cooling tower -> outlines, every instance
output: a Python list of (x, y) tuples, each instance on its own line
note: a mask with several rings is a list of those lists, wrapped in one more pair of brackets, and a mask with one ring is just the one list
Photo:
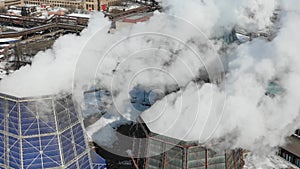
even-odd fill
[(86, 136), (82, 126), (82, 123), (71, 99), (71, 95), (57, 96), (30, 97), (22, 98), (15, 97), (3, 94), (0, 94), (0, 169), (6, 169), (10, 168), (19, 169), (44, 169), (48, 168), (85, 169), (106, 169), (105, 161), (93, 151), (89, 148)]

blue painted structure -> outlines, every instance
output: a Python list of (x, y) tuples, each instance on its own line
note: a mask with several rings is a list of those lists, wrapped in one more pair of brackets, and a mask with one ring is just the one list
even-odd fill
[(17, 169), (39, 169), (54, 168), (77, 169), (105, 169), (106, 165), (105, 160), (98, 156), (94, 151), (89, 148), (85, 133), (82, 126), (82, 121), (75, 109), (72, 99), (70, 95), (64, 96), (49, 96), (25, 98), (19, 98), (3, 94), (0, 94), (0, 169), (6, 169), (10, 168)]

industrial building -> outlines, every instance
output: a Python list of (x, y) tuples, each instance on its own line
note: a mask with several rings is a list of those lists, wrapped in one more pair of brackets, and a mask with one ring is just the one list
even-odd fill
[[(131, 156), (134, 165), (136, 169), (243, 169), (244, 164), (243, 155), (243, 150), (239, 149), (220, 151), (213, 149), (219, 146), (214, 143), (206, 143), (208, 144), (200, 143), (198, 140), (185, 137), (185, 138), (178, 137), (167, 132), (163, 132), (164, 129), (158, 129), (157, 123), (163, 123), (161, 116), (159, 118), (151, 119), (147, 117), (148, 112), (143, 110), (148, 109), (155, 101), (162, 96), (157, 95), (151, 99), (150, 93), (141, 86), (136, 86), (130, 93), (132, 106), (133, 105), (137, 110), (144, 111), (137, 119), (137, 123), (131, 128), (131, 134), (134, 138), (132, 147)], [(179, 132), (179, 127), (171, 128), (165, 127), (169, 129), (167, 131)]]
[(21, 0), (1, 0), (0, 3), (0, 7), (5, 7), (16, 6), (23, 5), (23, 1)]
[(297, 166), (300, 168), (300, 129), (297, 129), (294, 134), (291, 136), (287, 138), (287, 144), (279, 149), (278, 155), (285, 159), (287, 161), (288, 161)]
[(186, 141), (162, 135), (152, 132), (147, 125), (143, 121), (141, 117), (138, 118), (139, 124), (137, 125), (135, 135), (136, 139), (134, 140), (132, 152), (132, 160), (134, 164), (136, 169), (160, 169), (158, 168), (165, 169), (208, 169), (212, 168), (217, 169), (242, 169), (244, 165), (243, 156), (243, 149), (229, 150), (217, 152), (201, 144), (196, 141)]
[(70, 95), (31, 97), (23, 98), (0, 94), (0, 169), (5, 169), (9, 168), (18, 169), (56, 168), (77, 169), (106, 169), (105, 161), (92, 150), (88, 146), (87, 138), (83, 129), (82, 121), (75, 109), (72, 99)]
[(36, 5), (41, 6), (48, 5), (52, 7), (60, 7), (69, 9), (73, 8), (76, 9), (80, 9), (92, 11), (96, 10), (99, 11), (102, 9), (101, 6), (106, 6), (119, 5), (121, 4), (121, 0), (1, 0), (0, 3), (0, 7), (6, 7), (8, 8), (12, 6), (19, 6), (28, 4), (32, 5)]
[[(153, 129), (151, 124), (145, 123), (142, 115), (137, 119), (137, 123), (122, 125), (116, 128), (116, 131), (121, 134), (117, 135), (118, 139), (113, 145), (113, 147), (107, 147), (94, 143), (95, 151), (107, 160), (107, 165), (112, 168), (121, 168), (130, 169), (134, 168), (139, 169), (199, 169), (206, 169), (210, 168), (219, 169), (242, 169), (244, 165), (244, 161), (243, 159), (244, 153), (242, 149), (238, 149), (221, 151), (216, 151), (214, 148), (219, 145), (213, 144), (202, 144), (195, 140), (180, 139), (157, 132), (157, 130)], [(141, 86), (135, 86), (131, 92), (130, 90), (131, 104), (136, 110), (143, 111), (149, 108), (155, 101), (161, 97), (160, 95), (150, 95), (151, 91), (146, 89)], [(101, 100), (100, 92), (96, 89), (94, 94), (90, 93), (93, 98)], [(122, 153), (127, 152), (131, 149), (130, 153), (131, 161), (128, 160), (127, 156)], [(102, 112), (102, 109), (100, 105), (98, 111)], [(92, 112), (94, 112), (94, 108), (92, 105)], [(99, 105), (96, 101), (94, 105)], [(118, 152), (117, 154), (111, 153), (112, 152)], [(92, 100), (87, 102), (92, 103)], [(134, 139), (127, 139), (128, 137)], [(113, 151), (108, 150), (113, 149)]]
[(42, 5), (44, 4), (49, 5), (52, 7), (60, 7), (69, 9), (73, 8), (76, 9), (80, 9), (92, 11), (99, 11), (103, 8), (100, 7), (103, 5), (105, 6), (118, 5), (121, 3), (121, 0), (45, 0), (23, 0), (25, 5), (26, 4)]

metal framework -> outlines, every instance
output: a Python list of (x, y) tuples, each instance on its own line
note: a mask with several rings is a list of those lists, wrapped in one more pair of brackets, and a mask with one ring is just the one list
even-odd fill
[(0, 14), (0, 21), (3, 23), (8, 23), (15, 24), (21, 26), (31, 26), (29, 27), (41, 26), (50, 23), (63, 23), (67, 24), (78, 25), (87, 26), (88, 22), (89, 19), (87, 18), (71, 16), (66, 16), (54, 15), (51, 17), (47, 19), (37, 18), (29, 16), (19, 16), (7, 14)]
[(83, 126), (78, 114), (75, 109), (73, 102), (70, 95), (57, 97), (55, 96), (48, 96), (32, 98), (18, 98), (8, 95), (0, 94), (0, 169), (6, 169), (10, 168), (19, 169), (37, 169), (56, 168), (79, 169), (105, 169), (106, 167), (105, 161), (99, 156), (89, 149), (86, 137), (82, 126)]
[(244, 162), (243, 159), (243, 149), (228, 150), (220, 152), (216, 152), (196, 142), (187, 142), (164, 136), (153, 133), (147, 128), (145, 124), (141, 124), (141, 130), (146, 132), (146, 139), (135, 139), (133, 145), (132, 156), (132, 160), (136, 169), (202, 169), (243, 169)]
[(55, 29), (59, 29), (72, 30), (78, 32), (82, 31), (87, 25), (88, 23), (88, 19), (86, 18), (71, 17), (54, 15), (54, 16), (49, 19), (39, 19), (31, 17), (16, 16), (12, 17), (11, 15), (2, 15), (4, 14), (0, 15), (0, 22), (4, 23), (9, 24), (19, 25), (25, 27), (25, 26), (29, 26), (31, 27), (27, 29), (22, 31), (16, 32), (0, 33), (0, 38), (9, 38), (16, 37), (25, 36), (41, 31), (43, 31)]
[(105, 13), (105, 16), (108, 16), (109, 19), (113, 21), (117, 21), (125, 18), (126, 17), (136, 14), (141, 13), (151, 12), (156, 10), (161, 8), (159, 7), (161, 6), (156, 5), (154, 6), (142, 6), (137, 8), (126, 10), (128, 11), (124, 11), (116, 13)]

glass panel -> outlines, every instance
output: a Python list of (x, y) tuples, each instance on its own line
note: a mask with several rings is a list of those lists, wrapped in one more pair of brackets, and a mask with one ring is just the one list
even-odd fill
[(82, 169), (90, 169), (90, 165), (88, 157), (88, 155), (85, 155), (78, 160), (79, 168)]
[(5, 137), (1, 132), (0, 135), (0, 164), (4, 164), (4, 151), (5, 153), (4, 146), (4, 138), (5, 140), (4, 136)]
[(166, 154), (166, 169), (180, 169), (184, 168), (183, 166), (184, 162), (183, 164), (184, 156), (184, 152), (183, 148), (177, 147), (172, 146), (174, 145), (167, 145), (167, 150), (168, 150)]
[(45, 121), (40, 118), (38, 121), (39, 122), (40, 134), (50, 133), (54, 133), (56, 130), (56, 126), (53, 118), (53, 121), (48, 120), (50, 121)]
[(26, 163), (24, 160), (24, 168), (29, 169), (33, 169), (42, 168), (41, 155), (39, 154), (37, 154), (36, 158), (34, 158), (31, 160), (26, 160)]
[(23, 119), (24, 118), (33, 118), (31, 117), (35, 118), (36, 116), (36, 111), (37, 113), (36, 109), (35, 102), (22, 102), (24, 103), (20, 103), (20, 112), (22, 112), (21, 117), (22, 115), (22, 121)]
[[(37, 102), (36, 101), (37, 111), (40, 117), (44, 117), (43, 116), (47, 117), (51, 117), (51, 120), (54, 115), (53, 113), (52, 100), (46, 99), (48, 100), (41, 100)], [(46, 118), (45, 120), (47, 120)]]
[(4, 102), (6, 101), (0, 98), (0, 131), (3, 130), (4, 130), (4, 119), (5, 115), (4, 114)]
[(226, 169), (225, 163), (219, 163), (221, 164), (216, 164), (208, 165), (208, 169)]
[(48, 167), (55, 167), (60, 165), (61, 164), (60, 155), (59, 146), (57, 136), (44, 136), (46, 137), (41, 137), (42, 153), (43, 164), (45, 168)]
[(60, 131), (66, 128), (70, 125), (70, 121), (67, 111), (63, 111), (61, 112), (57, 112), (57, 121), (59, 128)]
[(209, 150), (208, 153), (208, 165), (216, 164), (225, 163), (225, 153), (223, 152), (219, 152), (217, 153), (213, 151)]
[(135, 158), (145, 157), (146, 153), (145, 146), (146, 148), (147, 144), (146, 139), (135, 138), (133, 142), (134, 142), (134, 148), (132, 152), (132, 156)]
[(70, 125), (70, 121), (66, 106), (67, 106), (67, 105), (64, 99), (59, 99), (61, 100), (58, 100), (54, 102), (55, 104), (55, 110), (57, 118), (57, 121), (59, 128), (60, 131), (64, 129), (68, 126)]
[(13, 168), (18, 169), (20, 168), (20, 146), (19, 139), (13, 137), (9, 137), (9, 154), (8, 152), (9, 158), (9, 166)]
[(77, 169), (76, 162), (72, 163), (69, 167), (68, 165), (67, 169)]
[(150, 169), (154, 169), (163, 168), (163, 151), (164, 153), (163, 143), (161, 142), (150, 139), (149, 139), (148, 156), (149, 154), (148, 163), (148, 168)]
[(37, 102), (37, 108), (39, 120), (38, 118), (38, 121), (41, 135), (42, 134), (55, 132), (56, 130), (55, 120), (54, 115), (52, 104), (52, 100), (48, 100), (50, 99), (46, 100), (45, 100)]
[(75, 156), (74, 151), (74, 145), (71, 134), (70, 129), (66, 130), (62, 135), (61, 133), (61, 140), (63, 152), (64, 162), (67, 163), (72, 160)]
[(188, 156), (187, 154), (188, 162), (188, 168), (205, 168), (205, 160), (206, 152), (204, 148), (202, 147), (191, 147), (189, 148), (188, 149)]
[(9, 101), (8, 102), (8, 111), (9, 115), (8, 120), (8, 124), (9, 128), (8, 131), (13, 134), (18, 135), (19, 135), (19, 121), (18, 106), (15, 102)]
[(37, 135), (38, 133), (37, 115), (36, 106), (36, 102), (23, 102), (25, 103), (20, 103), (21, 118), (22, 124), (21, 122), (22, 128), (22, 135)]
[[(22, 135), (35, 135), (39, 134), (38, 129), (37, 119), (33, 118), (31, 119), (27, 119), (25, 120), (24, 118), (22, 125)], [(30, 120), (32, 121), (29, 121)]]
[(29, 166), (34, 159), (39, 158), (40, 158), (40, 142), (38, 137), (33, 137), (35, 138), (30, 138), (22, 139), (23, 151), (23, 155), (24, 167), (27, 168), (24, 166)]
[(68, 98), (67, 96), (67, 103), (70, 117), (71, 123), (77, 122), (78, 121), (77, 112), (76, 112), (74, 104), (72, 99), (70, 95)]
[(86, 149), (84, 134), (82, 130), (82, 128), (80, 124), (77, 124), (77, 125), (73, 127), (73, 133), (75, 141), (75, 145), (77, 154), (79, 154), (83, 153)]
[(64, 99), (58, 99), (60, 100), (56, 100), (55, 103), (55, 108), (56, 112), (66, 111), (65, 110), (67, 109), (66, 106), (67, 105)]
[(70, 125), (71, 124), (68, 111), (67, 110), (65, 106), (67, 105), (62, 105), (67, 103), (61, 101), (59, 102), (56, 101), (55, 107), (56, 111), (57, 121), (59, 128), (60, 131), (64, 129)]

